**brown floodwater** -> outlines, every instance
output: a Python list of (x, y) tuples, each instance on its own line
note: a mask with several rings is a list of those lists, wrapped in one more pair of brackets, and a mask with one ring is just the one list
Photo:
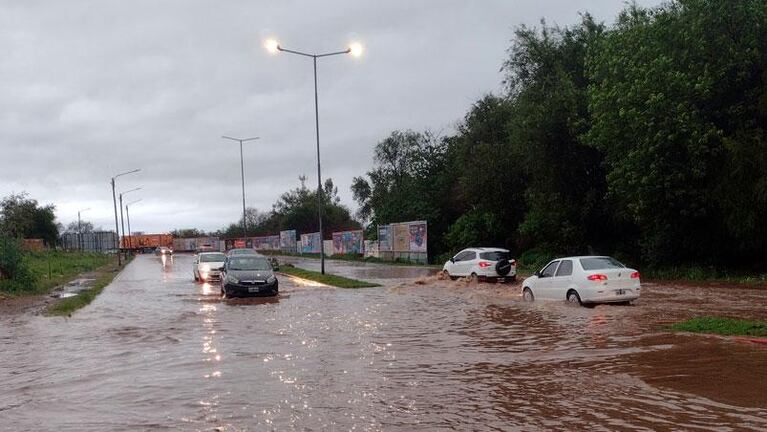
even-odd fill
[(268, 299), (221, 301), (217, 287), (192, 281), (191, 256), (180, 255), (164, 263), (154, 256), (139, 256), (92, 304), (69, 319), (23, 314), (0, 316), (0, 430), (86, 431), (187, 430), (521, 430), (767, 430), (767, 350), (765, 346), (726, 338), (666, 333), (661, 325), (701, 313), (766, 318), (767, 290), (646, 284), (644, 296), (633, 306), (570, 307), (562, 303), (521, 303), (518, 285), (463, 283), (381, 266), (339, 272), (372, 272), (386, 287), (355, 290), (336, 289), (281, 278), (280, 297)]

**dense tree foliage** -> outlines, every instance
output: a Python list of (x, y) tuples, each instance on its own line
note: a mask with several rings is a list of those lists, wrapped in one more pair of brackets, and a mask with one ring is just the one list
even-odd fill
[[(247, 236), (277, 235), (282, 230), (296, 229), (300, 233), (318, 232), (319, 228), (317, 209), (318, 202), (317, 191), (308, 189), (303, 185), (286, 192), (281, 195), (269, 213), (263, 213), (251, 208), (246, 209)], [(327, 178), (323, 186), (322, 198), (323, 208), (323, 228), (326, 239), (330, 239), (332, 232), (351, 229), (358, 229), (362, 226), (351, 215), (350, 210), (341, 204), (337, 189), (331, 178)], [(233, 238), (242, 236), (242, 217), (237, 223), (233, 223), (219, 232), (221, 236)]]
[(59, 233), (59, 228), (55, 221), (54, 206), (50, 205), (40, 206), (36, 200), (32, 199), (25, 193), (11, 195), (0, 201), (0, 235), (11, 238), (28, 238), (43, 239), (48, 246), (56, 246)]
[(470, 108), (454, 135), (437, 139), (428, 134), (395, 131), (376, 146), (374, 169), (353, 181), (352, 191), (360, 207), (359, 216), (373, 227), (378, 224), (419, 219), (429, 220), (431, 257), (471, 245), (498, 245), (542, 259), (547, 256), (575, 253), (607, 253), (656, 265), (694, 264), (733, 265), (764, 264), (767, 256), (767, 3), (759, 0), (678, 0), (650, 10), (628, 5), (613, 27), (606, 27), (585, 14), (580, 24), (570, 27), (518, 28), (503, 69), (506, 87), (504, 95), (483, 97)]

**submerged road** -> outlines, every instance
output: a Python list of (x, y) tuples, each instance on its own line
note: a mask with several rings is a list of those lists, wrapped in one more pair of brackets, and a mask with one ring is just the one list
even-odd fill
[[(281, 430), (767, 430), (767, 350), (756, 345), (706, 336), (674, 335), (656, 330), (659, 322), (675, 319), (686, 310), (733, 310), (749, 315), (763, 313), (767, 295), (762, 291), (730, 291), (719, 304), (699, 289), (649, 287), (647, 296), (632, 307), (602, 306), (592, 309), (569, 307), (562, 303), (521, 303), (515, 286), (486, 284), (478, 287), (424, 276), (408, 280), (401, 270), (393, 270), (385, 287), (350, 291), (296, 283), (281, 277), (280, 296), (272, 299), (221, 301), (216, 286), (194, 283), (191, 270), (192, 256), (179, 255), (165, 262), (154, 256), (138, 256), (92, 304), (68, 319), (26, 314), (0, 317), (0, 431)], [(387, 273), (375, 267), (376, 280), (387, 281)]]

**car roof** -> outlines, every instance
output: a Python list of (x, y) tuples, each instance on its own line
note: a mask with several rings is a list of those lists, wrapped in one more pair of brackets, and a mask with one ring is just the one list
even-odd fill
[(205, 255), (220, 254), (224, 254), (221, 252), (214, 251), (210, 251), (208, 252), (201, 252), (197, 254), (200, 255)]
[(585, 256), (576, 256), (560, 257), (552, 259), (551, 261), (558, 260), (569, 259), (576, 260), (574, 259), (593, 258), (613, 258), (608, 256), (602, 255), (587, 255)]
[(470, 247), (463, 250), (465, 251), (486, 252), (509, 252), (509, 250), (501, 248), (489, 247)]

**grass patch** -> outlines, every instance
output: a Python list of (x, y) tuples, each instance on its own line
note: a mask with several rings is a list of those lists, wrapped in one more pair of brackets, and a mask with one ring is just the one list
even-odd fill
[[(91, 287), (79, 293), (75, 296), (62, 299), (55, 303), (47, 309), (46, 314), (50, 316), (69, 316), (75, 311), (90, 304), (103, 290), (108, 285), (109, 285), (119, 272), (116, 262), (112, 262), (99, 269), (101, 273), (96, 279)], [(126, 264), (130, 261), (130, 257), (125, 263)]]
[(33, 280), (21, 286), (11, 283), (13, 281), (0, 281), (0, 291), (12, 295), (34, 295), (47, 294), (55, 287), (71, 280), (82, 273), (94, 270), (116, 260), (115, 256), (94, 253), (53, 251), (45, 251), (41, 252), (28, 252), (24, 254), (23, 260), (30, 272)]
[(728, 318), (712, 317), (697, 317), (669, 326), (671, 330), (732, 336), (736, 335), (743, 336), (758, 336), (762, 337), (767, 336), (767, 321), (761, 320), (748, 320)]
[(318, 272), (303, 269), (288, 265), (282, 265), (280, 268), (280, 272), (290, 275), (306, 279), (341, 288), (356, 288), (379, 287), (379, 284), (347, 278), (335, 275), (327, 274), (322, 274)]

